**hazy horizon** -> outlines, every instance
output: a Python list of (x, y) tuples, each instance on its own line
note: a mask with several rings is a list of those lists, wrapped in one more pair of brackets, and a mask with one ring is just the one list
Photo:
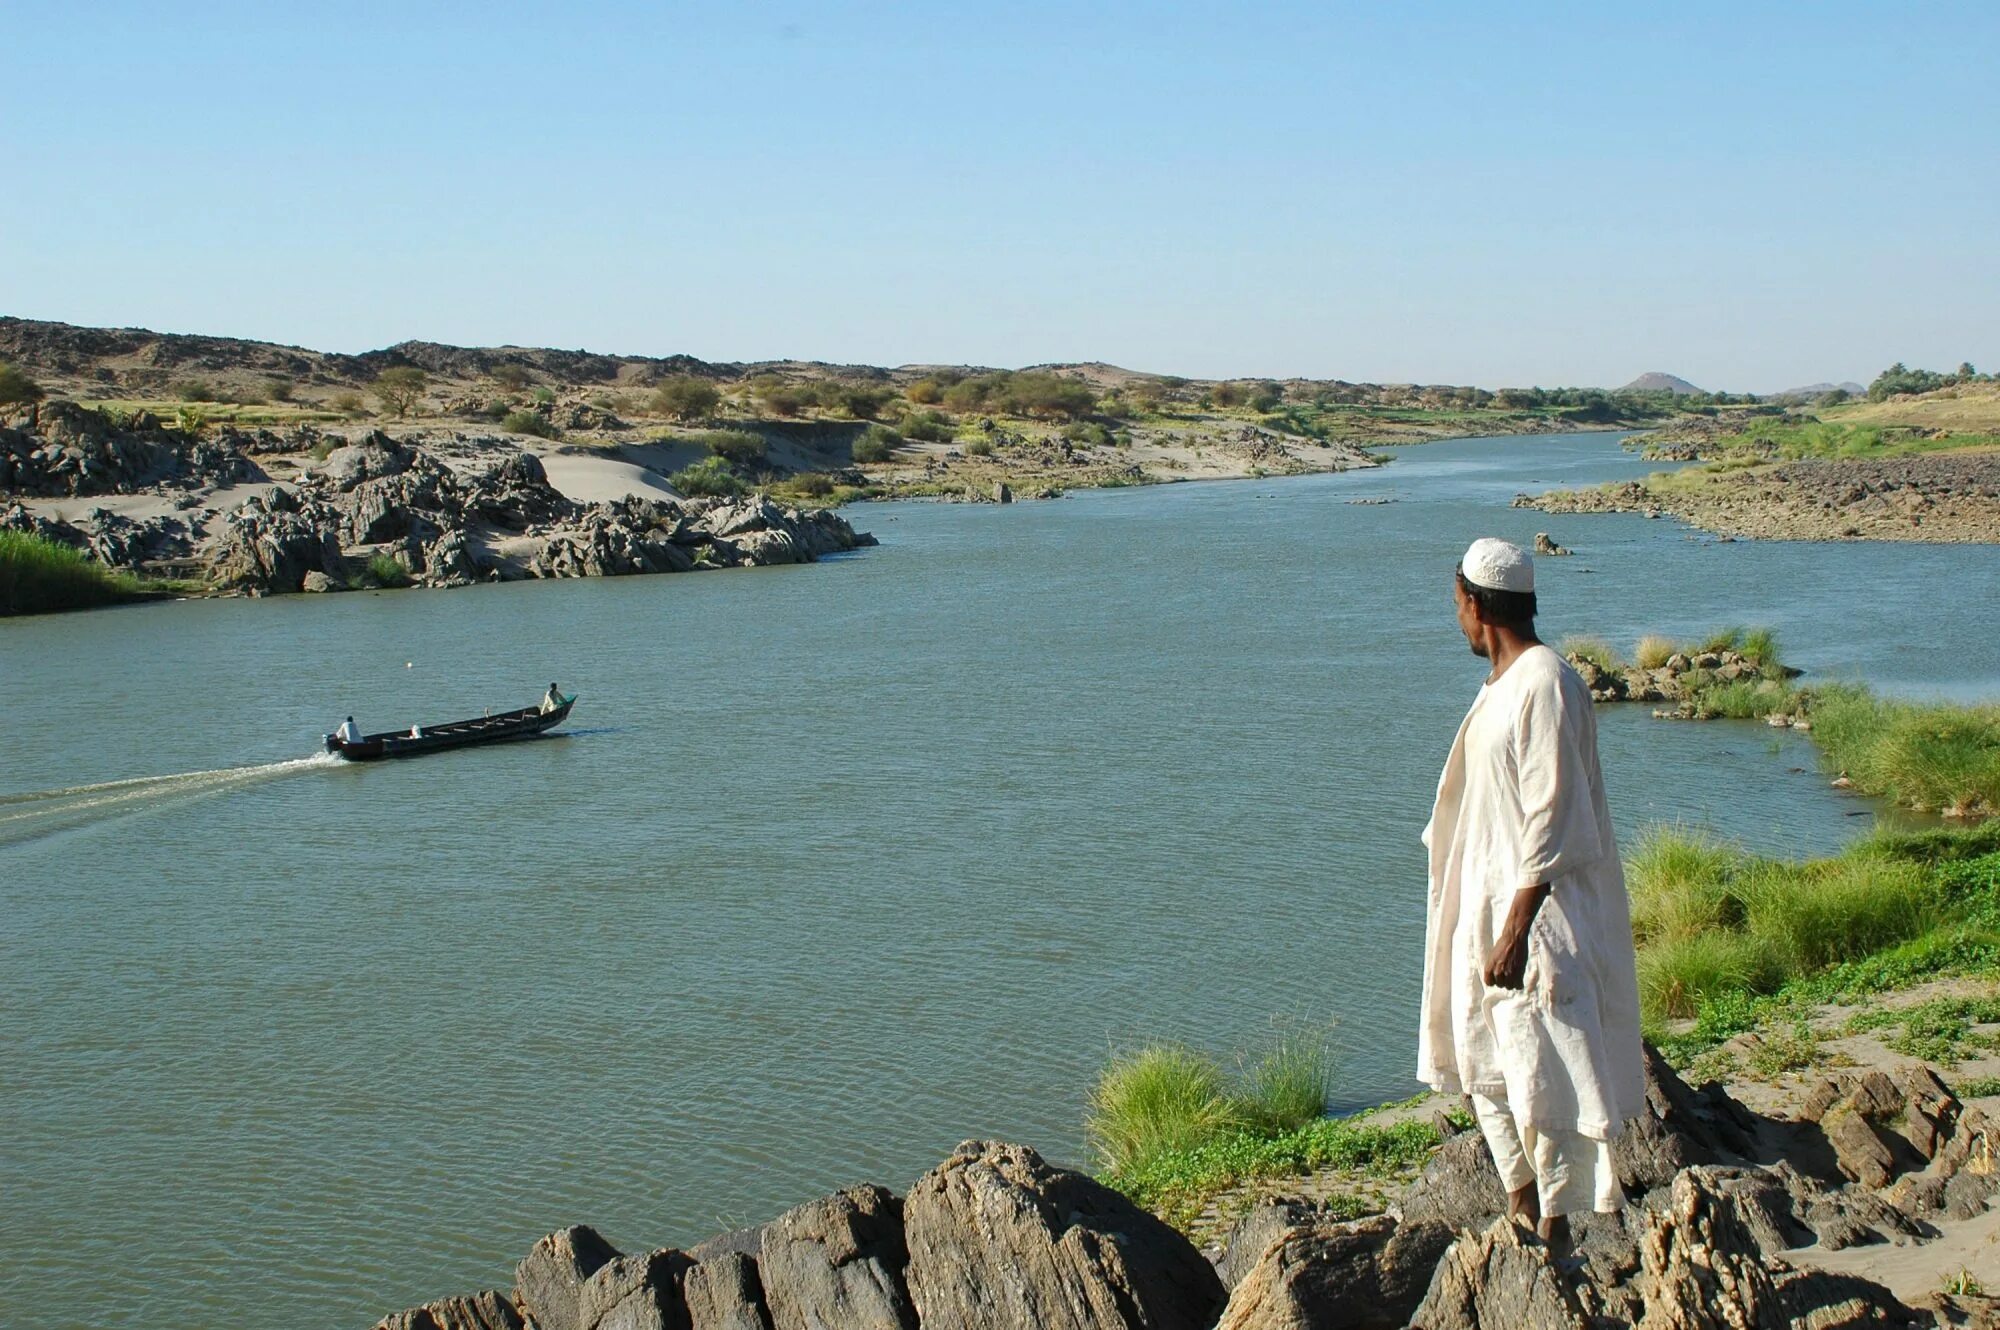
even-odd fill
[(1649, 15), (1557, 6), (1501, 15), (1467, 4), (1392, 13), (1285, 4), (1245, 17), (1116, 4), (1080, 14), (1039, 3), (973, 16), (875, 4), (712, 10), (601, 3), (552, 22), (524, 8), (351, 6), (336, 18), (232, 3), (179, 12), (133, 5), (17, 7), (8, 20), (21, 59), (0, 100), (15, 133), (15, 189), (0, 213), (9, 269), (0, 307), (25, 318), (238, 337), (351, 353), (411, 340), (752, 360), (999, 365), (1101, 361), (1160, 375), (1613, 388), (1653, 370), (1731, 393), (1870, 378), (1894, 360), (1941, 369), (2000, 360), (2000, 186), (1979, 127), (2000, 123), (2000, 95), (1982, 57), (2000, 35), (2000, 10), (1964, 3), (1889, 14), (1861, 5), (1690, 7)]

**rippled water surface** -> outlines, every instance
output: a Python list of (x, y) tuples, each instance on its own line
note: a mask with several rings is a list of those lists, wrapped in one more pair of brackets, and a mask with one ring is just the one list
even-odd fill
[[(1579, 555), (1540, 563), (1546, 633), (1698, 632), (1725, 621), (1775, 624), (1798, 664), (1915, 692), (2000, 692), (2000, 549), (1718, 543), (1633, 516), (1552, 517), (1505, 507), (1515, 491), (1641, 472), (1608, 435), (1432, 444), (1375, 473), (1099, 492), (1013, 508), (874, 505), (852, 515), (883, 547), (809, 568), (419, 592), (173, 604), (0, 624), (0, 1320), (11, 1326), (237, 1323), (349, 1327), (429, 1297), (507, 1283), (512, 1262), (551, 1227), (589, 1221), (626, 1246), (691, 1241), (856, 1180), (903, 1185), (969, 1134), (1012, 1136), (1078, 1159), (1083, 1094), (1111, 1046), (1169, 1036), (1227, 1053), (1284, 1020), (1339, 1021), (1342, 1100), (1356, 1104), (1410, 1092), (1423, 888), (1418, 836), (1442, 754), (1483, 673), (1452, 626), (1448, 572), (1471, 536), (1552, 530)], [(1633, 707), (1604, 714), (1603, 754), (1622, 831), (1678, 818), (1793, 854), (1833, 848), (1866, 822), (1867, 807), (1829, 792), (1803, 739), (1754, 726), (1657, 724)], [(379, 729), (530, 702), (552, 678), (582, 695), (568, 736), (366, 768), (303, 759), (346, 712)]]

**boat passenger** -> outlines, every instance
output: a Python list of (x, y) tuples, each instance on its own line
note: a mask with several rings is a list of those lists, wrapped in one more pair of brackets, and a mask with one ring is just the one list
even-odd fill
[(557, 684), (552, 682), (547, 693), (540, 703), (539, 709), (543, 714), (552, 711), (562, 706), (563, 700)]
[(363, 742), (363, 736), (353, 717), (349, 715), (339, 730), (337, 736), (343, 744), (357, 744)]

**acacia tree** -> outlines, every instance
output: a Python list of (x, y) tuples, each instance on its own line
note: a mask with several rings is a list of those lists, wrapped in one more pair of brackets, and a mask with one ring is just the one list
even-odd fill
[(428, 385), (428, 375), (420, 368), (412, 366), (400, 366), (386, 369), (379, 374), (371, 387), (371, 392), (382, 405), (399, 419), (405, 417), (421, 398)]

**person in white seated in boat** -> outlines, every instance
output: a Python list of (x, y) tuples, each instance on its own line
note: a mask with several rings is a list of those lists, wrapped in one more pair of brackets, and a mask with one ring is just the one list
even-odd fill
[(343, 744), (357, 744), (363, 741), (363, 736), (354, 718), (349, 715), (339, 730), (337, 736)]
[(539, 710), (544, 713), (552, 711), (561, 706), (564, 700), (556, 683), (552, 682), (547, 693), (540, 703)]

